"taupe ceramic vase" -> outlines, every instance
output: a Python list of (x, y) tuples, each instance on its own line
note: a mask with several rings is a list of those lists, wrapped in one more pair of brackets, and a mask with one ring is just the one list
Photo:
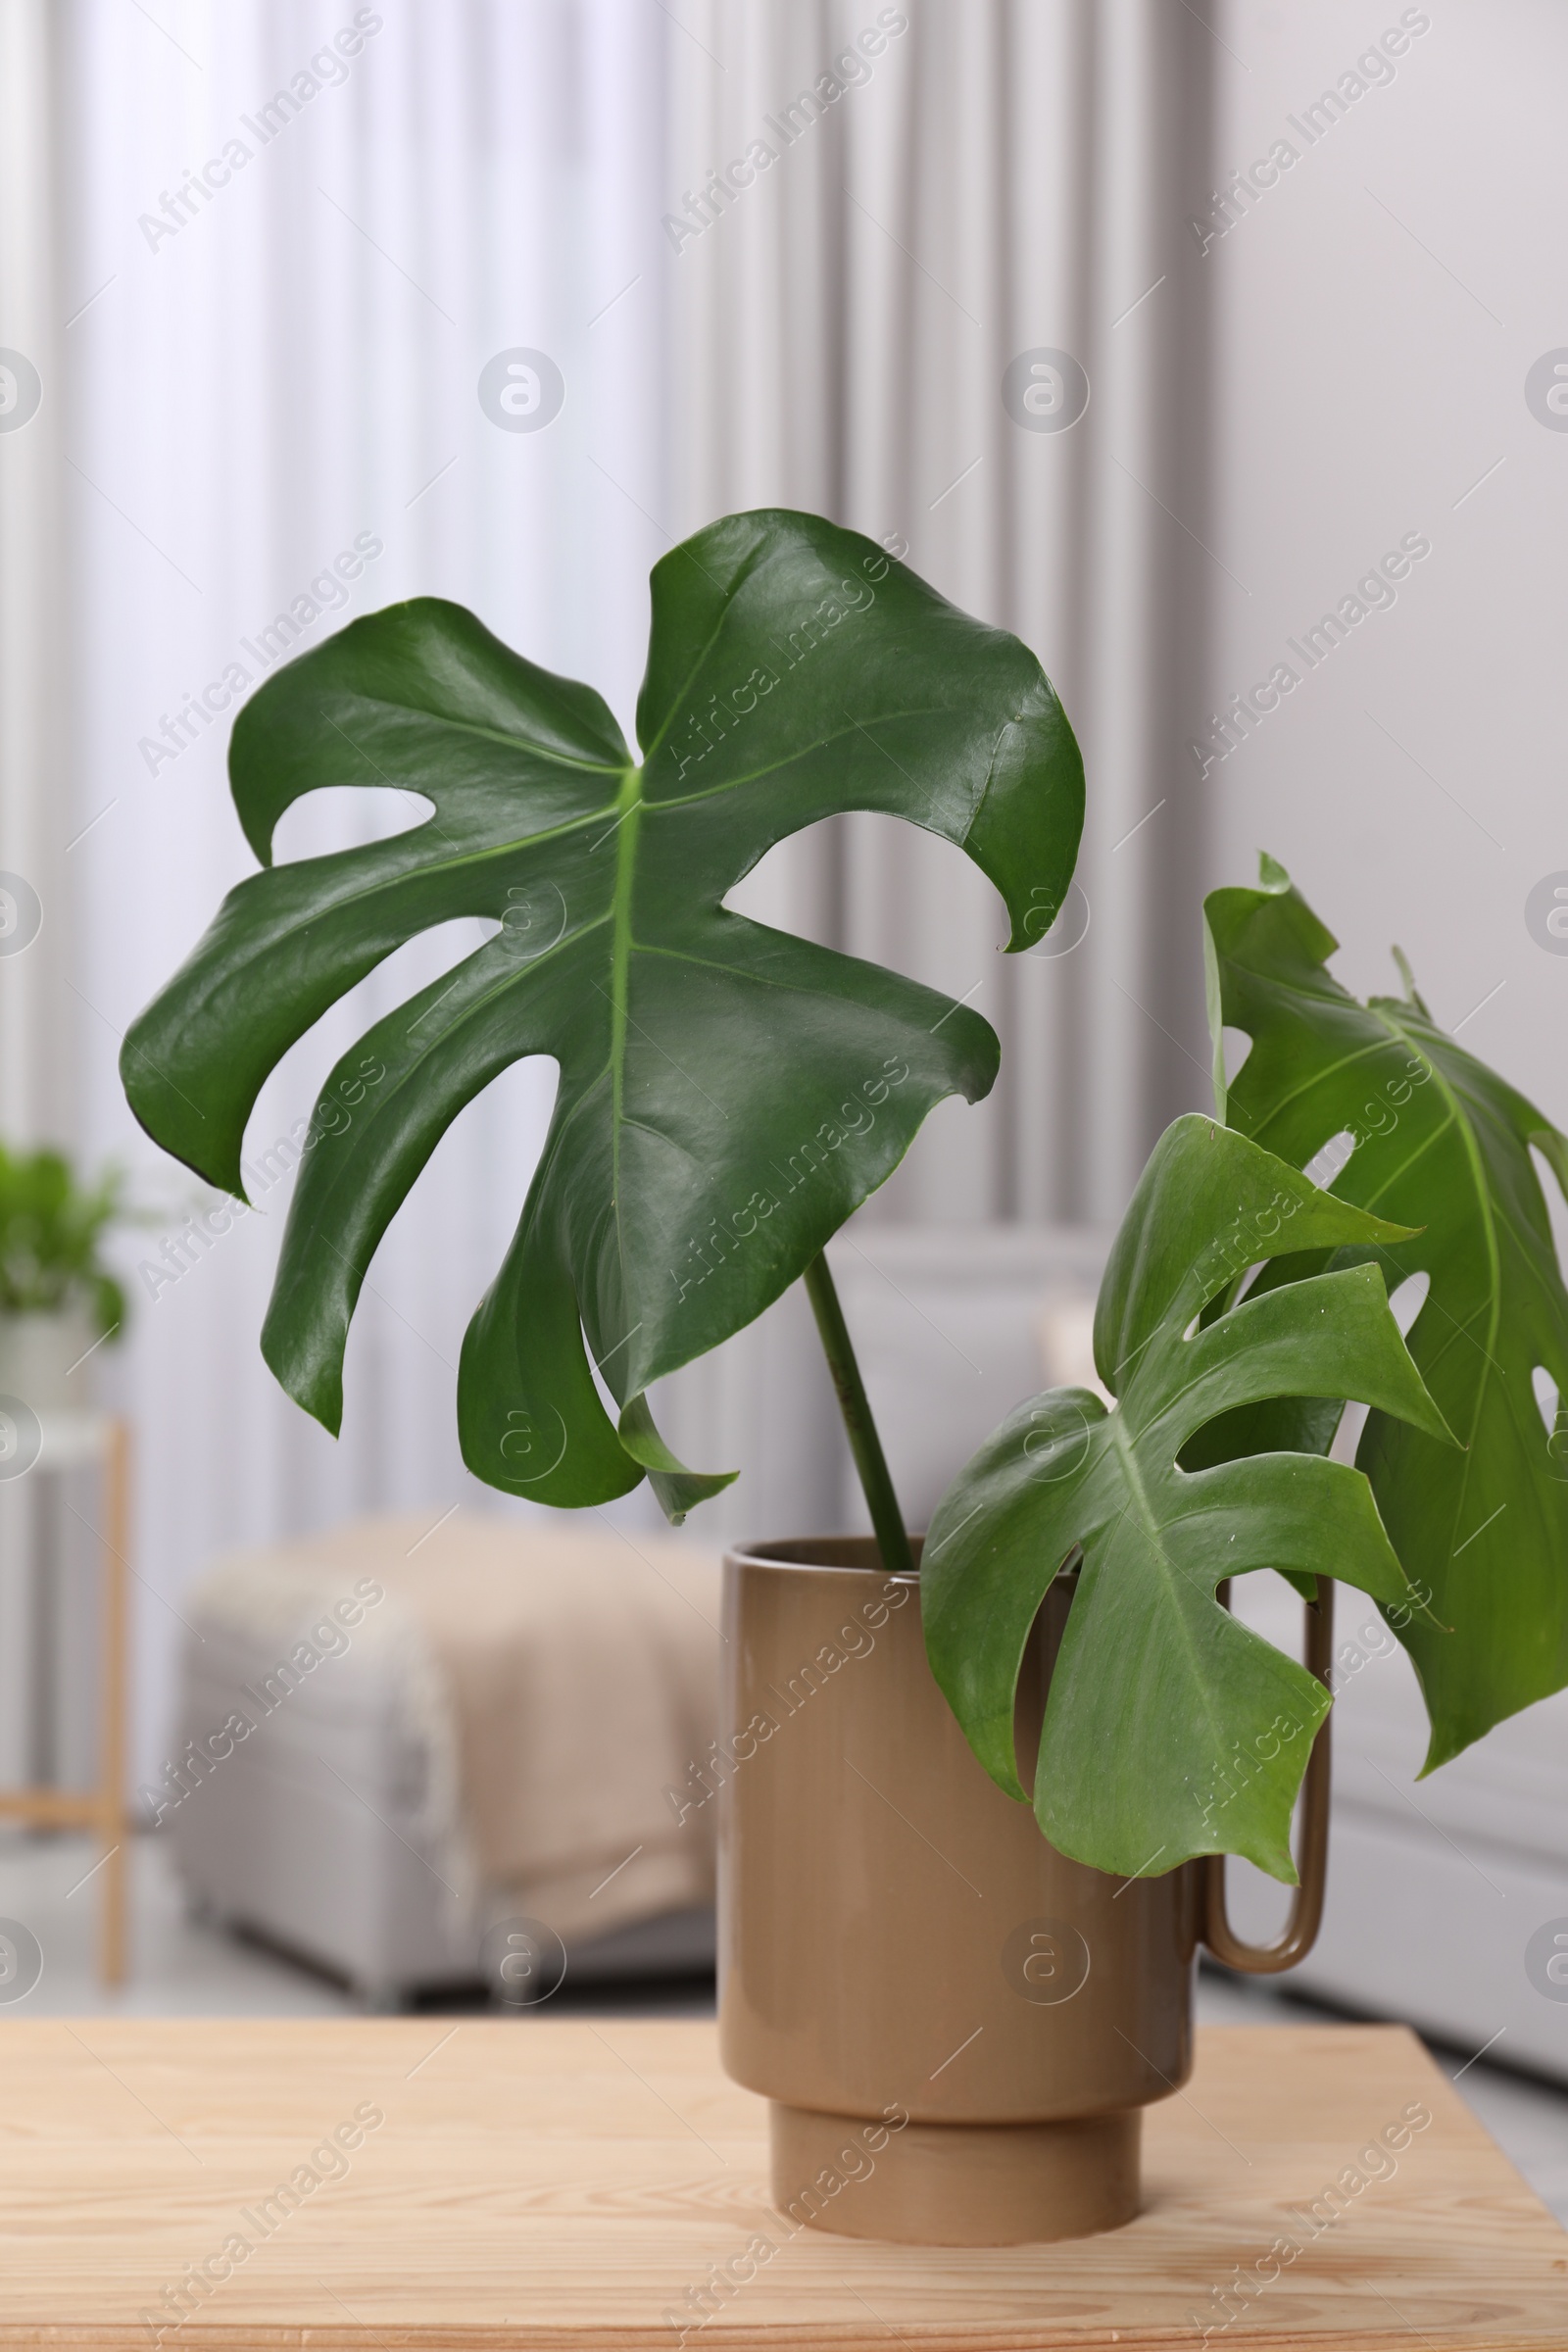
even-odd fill
[[(1191, 2072), (1194, 1961), (1200, 1940), (1228, 1966), (1269, 1974), (1302, 1957), (1317, 1932), (1327, 1847), (1327, 1727), (1308, 1766), (1300, 1886), (1284, 1937), (1268, 1948), (1240, 1944), (1225, 1920), (1221, 1859), (1123, 1883), (1063, 1857), (1044, 1839), (1029, 1809), (999, 1790), (971, 1753), (925, 1661), (916, 1579), (886, 1576), (869, 1538), (761, 1544), (726, 1558), (720, 1760), (719, 2026), (726, 2071), (771, 2102), (773, 2202), (796, 2223), (857, 2237), (934, 2244), (1005, 2244), (1081, 2235), (1120, 2226), (1138, 2211), (1141, 2108), (1179, 2089)], [(1025, 1657), (1018, 1715), (1019, 1756), (1032, 1758), (1070, 1594), (1059, 1583), (1050, 1591)], [(1322, 1676), (1329, 1657), (1329, 1588), (1308, 1612), (1308, 1664)]]

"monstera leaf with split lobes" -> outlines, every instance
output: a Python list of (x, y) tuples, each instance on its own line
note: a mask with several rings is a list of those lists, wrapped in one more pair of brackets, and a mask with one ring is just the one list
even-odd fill
[[(370, 1029), (329, 1075), (310, 1128), (263, 1343), (287, 1391), (334, 1431), (341, 1420), (343, 1347), (361, 1284), (385, 1228), (453, 1117), (520, 1056), (554, 1056), (561, 1074), (555, 1112), (510, 1253), (468, 1329), (459, 1372), (459, 1423), (466, 1462), (489, 1484), (556, 1505), (604, 1502), (649, 1475), (671, 1517), (726, 1479), (685, 1470), (662, 1445), (645, 1400), (648, 1385), (726, 1339), (775, 1299), (901, 1158), (928, 1109), (946, 1095), (985, 1096), (999, 1066), (996, 1035), (975, 1012), (927, 988), (730, 912), (724, 896), (779, 840), (838, 810), (881, 810), (965, 850), (1006, 902), (1014, 951), (1040, 940), (1067, 894), (1083, 816), (1082, 761), (1052, 686), (1023, 644), (961, 613), (867, 539), (800, 513), (763, 512), (725, 518), (671, 552), (653, 571), (651, 648), (637, 710), (639, 761), (598, 693), (530, 664), (456, 605), (423, 599), (358, 620), (266, 683), (235, 723), (230, 773), (238, 814), (265, 871), (236, 887), (189, 959), (129, 1033), (121, 1067), (133, 1110), (158, 1142), (213, 1182), (238, 1194), (244, 1125), (268, 1072), (336, 1000), (413, 935), (459, 916), (488, 917), (499, 928), (463, 962)], [(270, 868), (273, 828), (300, 795), (342, 785), (402, 787), (431, 804), (424, 822), (371, 846)], [(619, 1409), (605, 1411), (595, 1366)]]
[(1274, 1396), (1358, 1396), (1425, 1431), (1438, 1446), (1448, 1434), (1402, 1343), (1376, 1265), (1352, 1266), (1242, 1300), (1200, 1329), (1201, 1312), (1242, 1268), (1288, 1250), (1403, 1243), (1407, 1233), (1334, 1199), (1264, 1150), (1207, 1119), (1180, 1118), (1155, 1147), (1111, 1251), (1097, 1307), (1094, 1355), (1112, 1409), (1089, 1390), (1055, 1390), (1021, 1407), (995, 1433), (943, 1497), (926, 1538), (920, 1580), (928, 1657), (978, 1758), (1007, 1792), (1023, 1797), (1014, 1749), (1014, 1697), (1024, 1648), (1045, 1592), (1073, 1554), (1082, 1560), (1051, 1684), (1034, 1782), (1034, 1809), (1044, 1833), (1068, 1856), (1123, 1877), (1160, 1875), (1199, 1853), (1236, 1852), (1288, 1883), (1296, 1879), (1288, 1841), (1292, 1807), (1328, 1693), (1309, 1672), (1241, 1624), (1215, 1598), (1221, 1580), (1261, 1568), (1347, 1581), (1390, 1604), (1411, 1596), (1363, 1474), (1310, 1452), (1269, 1453), (1191, 1471), (1178, 1457), (1215, 1416)]
[[(1430, 1771), (1511, 1713), (1568, 1684), (1568, 1418), (1560, 1401), (1553, 1430), (1537, 1405), (1533, 1376), (1539, 1367), (1568, 1402), (1568, 1303), (1531, 1147), (1568, 1187), (1568, 1142), (1533, 1104), (1442, 1031), (1408, 981), (1405, 996), (1356, 1002), (1324, 967), (1338, 945), (1273, 859), (1264, 858), (1260, 888), (1219, 890), (1206, 901), (1217, 1102), (1232, 1126), (1301, 1167), (1337, 1137), (1351, 1147), (1332, 1189), (1340, 1197), (1422, 1230), (1374, 1248), (1390, 1288), (1423, 1273), (1430, 1284), (1409, 1335), (1411, 1354), (1464, 1451), (1439, 1446), (1417, 1426), (1374, 1410), (1357, 1448), (1396, 1548), (1427, 1605), (1391, 1621), (1416, 1664), (1431, 1719)], [(1298, 1406), (1292, 1443), (1327, 1445), (1339, 1414)], [(1223, 1025), (1246, 1032), (1251, 1049), (1227, 1088), (1221, 1055)], [(1274, 1281), (1347, 1259), (1344, 1252), (1278, 1263)], [(1228, 1432), (1230, 1450), (1250, 1450), (1259, 1433), (1244, 1419)]]

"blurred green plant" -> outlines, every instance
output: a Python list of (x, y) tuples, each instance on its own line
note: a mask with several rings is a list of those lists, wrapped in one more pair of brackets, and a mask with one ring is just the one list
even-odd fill
[(0, 1315), (51, 1314), (78, 1305), (86, 1308), (105, 1337), (122, 1324), (126, 1310), (123, 1291), (101, 1259), (100, 1245), (110, 1228), (134, 1218), (124, 1200), (124, 1174), (110, 1167), (91, 1186), (80, 1183), (68, 1157), (55, 1150), (17, 1152), (0, 1145)]

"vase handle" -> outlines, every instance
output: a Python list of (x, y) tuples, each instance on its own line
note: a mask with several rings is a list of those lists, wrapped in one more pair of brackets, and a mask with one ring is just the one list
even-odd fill
[[(1264, 1975), (1282, 1972), (1303, 1959), (1314, 1944), (1321, 1922), (1326, 1885), (1331, 1781), (1330, 1712), (1321, 1721), (1303, 1776), (1299, 1880), (1285, 1928), (1275, 1943), (1250, 1945), (1236, 1936), (1226, 1913), (1224, 1853), (1206, 1856), (1201, 1863), (1202, 1920), (1201, 1939), (1220, 1964), (1242, 1973)], [(1327, 1687), (1331, 1663), (1333, 1635), (1333, 1580), (1319, 1575), (1317, 1603), (1304, 1603), (1306, 1667)], [(1216, 1589), (1221, 1605), (1230, 1606), (1228, 1579)]]

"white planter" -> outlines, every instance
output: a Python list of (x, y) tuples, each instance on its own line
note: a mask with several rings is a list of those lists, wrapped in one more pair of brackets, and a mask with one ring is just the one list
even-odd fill
[(84, 1361), (99, 1336), (94, 1320), (84, 1308), (74, 1306), (51, 1313), (0, 1314), (0, 1396), (18, 1397), (39, 1415), (92, 1410), (95, 1356)]

